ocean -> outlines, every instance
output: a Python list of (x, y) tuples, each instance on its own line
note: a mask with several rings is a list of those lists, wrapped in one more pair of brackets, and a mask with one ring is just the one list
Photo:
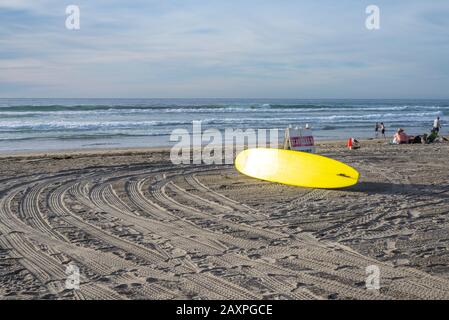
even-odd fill
[(329, 100), (267, 99), (6, 99), (0, 100), (0, 152), (61, 150), (66, 149), (141, 147), (170, 146), (169, 136), (173, 130), (182, 128), (192, 131), (192, 121), (201, 121), (203, 130), (210, 128), (222, 130), (226, 128), (284, 129), (290, 125), (303, 127), (307, 124), (312, 127), (316, 140), (348, 139), (348, 137), (369, 138), (374, 137), (374, 127), (376, 122), (384, 122), (387, 128), (387, 134), (390, 138), (398, 127), (402, 127), (410, 134), (421, 134), (430, 131), (434, 119), (438, 116), (442, 117), (443, 132), (447, 132), (444, 121), (449, 115), (449, 100)]

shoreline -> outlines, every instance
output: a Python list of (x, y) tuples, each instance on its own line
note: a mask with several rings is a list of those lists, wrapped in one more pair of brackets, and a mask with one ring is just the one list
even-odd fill
[[(142, 154), (154, 152), (169, 152), (172, 146), (163, 146), (161, 147), (138, 147), (108, 148), (82, 148), (51, 150), (47, 151), (43, 150), (27, 151), (28, 150), (9, 152), (8, 151), (0, 153), (0, 159), (5, 158), (29, 158), (57, 156), (76, 156), (109, 155), (132, 154)], [(346, 139), (335, 139), (333, 140), (321, 140), (315, 141), (315, 146), (319, 147), (329, 145), (339, 145), (341, 144), (346, 145)], [(357, 139), (363, 144), (385, 144), (390, 140), (367, 138), (365, 139)]]

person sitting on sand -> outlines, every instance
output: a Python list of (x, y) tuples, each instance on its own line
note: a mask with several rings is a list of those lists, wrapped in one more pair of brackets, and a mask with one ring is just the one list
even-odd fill
[(402, 128), (399, 128), (394, 136), (393, 143), (396, 144), (405, 144), (409, 143), (409, 137), (404, 131)]
[(409, 143), (414, 144), (423, 144), (423, 137), (419, 135), (418, 136), (410, 137), (409, 138)]

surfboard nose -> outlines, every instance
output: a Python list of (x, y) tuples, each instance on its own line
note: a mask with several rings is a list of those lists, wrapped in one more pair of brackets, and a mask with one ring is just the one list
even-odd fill
[(247, 162), (248, 154), (247, 152), (240, 152), (235, 159), (234, 163), (237, 168), (245, 168)]

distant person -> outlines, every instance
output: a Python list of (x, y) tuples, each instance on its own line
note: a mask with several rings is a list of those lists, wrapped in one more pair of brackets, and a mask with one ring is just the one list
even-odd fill
[(399, 128), (394, 136), (393, 143), (396, 144), (405, 144), (409, 143), (409, 137), (404, 131), (402, 128)]
[(386, 140), (386, 138), (385, 131), (386, 133), (386, 128), (383, 122), (380, 123), (380, 128), (382, 137)]
[(380, 126), (378, 122), (376, 122), (375, 127), (375, 138), (377, 139), (379, 135), (379, 132)]
[(440, 118), (441, 117), (438, 117), (434, 120), (433, 129), (432, 131), (436, 131), (434, 132), (439, 133), (441, 127)]

